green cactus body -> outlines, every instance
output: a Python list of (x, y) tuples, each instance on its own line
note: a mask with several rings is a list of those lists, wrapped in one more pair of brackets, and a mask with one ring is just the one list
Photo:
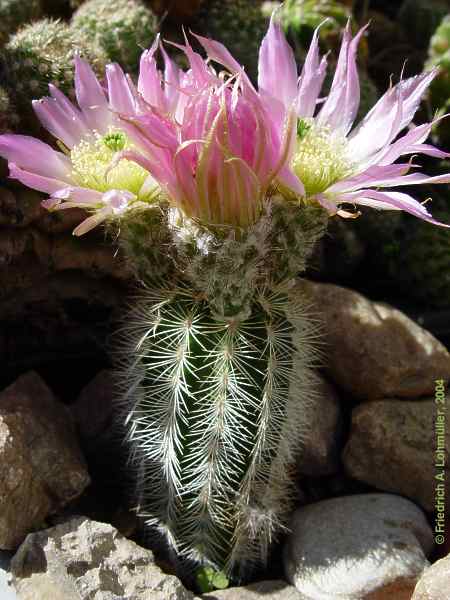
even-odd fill
[(283, 28), (294, 44), (298, 60), (303, 61), (312, 38), (314, 30), (321, 25), (319, 35), (323, 47), (330, 50), (337, 50), (339, 46), (342, 30), (351, 15), (351, 11), (340, 2), (333, 0), (286, 0), (282, 3), (273, 1), (264, 3), (262, 11), (268, 18), (274, 9), (278, 8)]
[[(316, 340), (318, 323), (310, 316), (308, 300), (291, 292), (292, 276), (303, 269), (317, 239), (323, 234), (327, 221), (325, 211), (317, 206), (303, 207), (274, 199), (267, 205), (259, 221), (236, 238), (236, 232), (204, 230), (169, 208), (153, 213), (152, 222), (138, 228), (139, 216), (121, 226), (121, 235), (127, 255), (146, 285), (123, 329), (124, 357), (122, 406), (136, 479), (136, 503), (148, 526), (158, 529), (178, 559), (240, 579), (266, 560), (271, 543), (285, 522), (291, 499), (290, 467), (295, 461), (295, 452), (306, 430), (308, 407), (313, 395), (313, 368), (318, 356)], [(155, 238), (148, 238), (148, 228), (156, 230)], [(293, 255), (287, 260), (286, 246)]]
[(194, 31), (223, 43), (230, 51), (239, 63), (243, 64), (250, 77), (255, 80), (257, 76), (257, 60), (260, 43), (266, 32), (268, 21), (261, 11), (260, 3), (249, 0), (210, 0), (203, 3), (192, 25)]
[(73, 59), (75, 51), (79, 51), (96, 68), (100, 70), (104, 67), (104, 56), (93, 51), (88, 40), (79, 36), (64, 23), (47, 19), (43, 19), (25, 27), (12, 37), (4, 49), (3, 58), (5, 74), (5, 86), (15, 101), (22, 114), (31, 113), (30, 98), (39, 98), (48, 94), (48, 84), (53, 83), (66, 93), (71, 93), (73, 86)]
[(80, 36), (89, 38), (93, 44), (97, 45), (101, 51), (105, 53), (109, 61), (117, 62), (128, 72), (136, 72), (139, 64), (139, 58), (144, 48), (150, 47), (154, 40), (158, 31), (158, 20), (151, 10), (138, 0), (118, 0), (114, 2), (107, 0), (86, 0), (72, 16), (71, 26)]
[(40, 0), (0, 0), (0, 47), (7, 42), (8, 38), (21, 26), (43, 16), (43, 12)]
[(134, 330), (129, 330), (137, 350), (129, 375), (134, 383), (129, 400), (133, 405), (129, 418), (128, 439), (133, 448), (132, 462), (137, 471), (137, 499), (141, 514), (162, 532), (179, 557), (233, 573), (237, 566), (241, 570), (266, 560), (270, 542), (289, 508), (290, 482), (288, 471), (306, 414), (305, 404), (310, 398), (311, 375), (309, 365), (308, 324), (298, 300), (290, 300), (283, 291), (262, 295), (254, 301), (250, 317), (243, 320), (218, 320), (212, 315), (207, 303), (185, 289), (146, 292), (133, 314)]
[[(432, 83), (430, 90), (430, 99), (433, 111), (437, 110), (439, 115), (447, 114), (450, 106), (450, 15), (447, 15), (442, 21), (431, 38), (428, 53), (428, 60), (426, 64), (427, 69), (439, 67), (437, 76)], [(450, 127), (448, 123), (448, 119), (443, 119), (436, 124), (435, 130), (441, 144), (448, 145), (450, 138)]]

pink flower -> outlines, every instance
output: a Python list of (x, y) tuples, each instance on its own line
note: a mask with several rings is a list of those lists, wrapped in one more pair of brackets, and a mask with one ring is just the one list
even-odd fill
[(215, 47), (225, 53), (235, 70), (235, 75), (223, 74), (219, 76), (201, 56), (193, 50), (188, 41), (182, 47), (190, 63), (190, 68), (185, 74), (175, 66), (161, 47), (166, 67), (163, 74), (157, 70), (155, 54), (159, 44), (158, 39), (150, 50), (142, 53), (138, 89), (146, 105), (130, 110), (119, 104), (111, 103), (122, 121), (121, 128), (135, 144), (137, 150), (121, 152), (117, 158), (133, 160), (151, 173), (165, 192), (171, 203), (186, 215), (208, 225), (244, 227), (256, 221), (260, 214), (262, 203), (275, 182), (280, 182), (295, 193), (302, 194), (304, 190), (299, 180), (288, 167), (294, 147), (296, 124), (293, 109), (273, 116), (271, 98), (266, 100), (255, 91), (242, 69), (219, 43), (197, 37), (205, 47)]
[[(403, 210), (432, 223), (447, 226), (434, 220), (424, 205), (405, 193), (391, 190), (400, 186), (450, 182), (450, 173), (433, 177), (418, 172), (408, 173), (413, 166), (411, 162), (394, 163), (402, 156), (423, 154), (445, 159), (450, 155), (426, 143), (433, 123), (414, 126), (411, 122), (423, 96), (436, 74), (434, 71), (403, 80), (386, 92), (358, 126), (354, 125), (360, 102), (360, 90), (356, 59), (358, 43), (366, 28), (364, 27), (353, 39), (349, 24), (345, 30), (337, 65), (330, 92), (318, 110), (320, 92), (326, 72), (326, 59), (319, 56), (318, 35), (316, 31), (299, 78), (294, 57), (274, 14), (268, 32), (261, 46), (258, 81), (260, 94), (273, 98), (280, 114), (294, 107), (298, 121), (298, 136), (292, 164), (294, 171), (304, 185), (306, 199), (318, 201), (332, 214), (355, 216), (339, 209), (340, 204), (364, 205), (386, 210)], [(218, 56), (216, 50), (208, 44), (210, 57)]]
[(143, 199), (151, 199), (157, 185), (145, 170), (128, 161), (123, 161), (111, 170), (110, 165), (113, 158), (127, 143), (124, 134), (120, 132), (118, 119), (110, 107), (111, 102), (120, 103), (130, 109), (137, 100), (130, 82), (117, 65), (107, 65), (107, 90), (103, 89), (89, 65), (79, 57), (75, 58), (75, 89), (78, 106), (74, 106), (66, 96), (53, 85), (49, 86), (50, 96), (33, 102), (33, 108), (44, 127), (57, 139), (62, 151), (57, 151), (47, 144), (28, 136), (6, 134), (0, 137), (0, 155), (9, 161), (10, 177), (17, 179), (27, 186), (49, 194), (50, 198), (42, 203), (45, 208), (57, 210), (75, 207), (84, 208), (93, 214), (74, 230), (74, 235), (80, 235), (90, 230), (103, 220), (124, 213), (125, 207), (130, 207)]

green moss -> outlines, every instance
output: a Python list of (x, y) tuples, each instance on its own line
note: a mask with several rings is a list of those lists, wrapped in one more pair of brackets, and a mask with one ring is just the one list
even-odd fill
[(137, 72), (140, 54), (144, 48), (148, 48), (153, 42), (158, 30), (158, 20), (151, 10), (138, 0), (117, 0), (113, 2), (109, 0), (88, 0), (82, 4), (72, 17), (71, 27), (79, 35), (89, 39), (105, 53), (109, 61), (117, 62), (128, 72)]

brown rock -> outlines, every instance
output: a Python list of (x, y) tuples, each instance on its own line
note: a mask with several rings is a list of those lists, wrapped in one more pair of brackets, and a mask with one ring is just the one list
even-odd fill
[(429, 567), (424, 573), (417, 584), (411, 600), (450, 600), (450, 554), (448, 556), (438, 561)]
[(113, 370), (105, 369), (98, 373), (82, 390), (75, 404), (70, 407), (80, 434), (85, 440), (90, 441), (94, 440), (106, 432), (106, 430), (111, 428), (113, 406), (115, 377)]
[(442, 442), (445, 447), (443, 456), (446, 464), (445, 468), (436, 467), (438, 456), (435, 452), (437, 436), (435, 425), (437, 421), (436, 415), (437, 407), (432, 399), (415, 401), (401, 401), (389, 400), (369, 402), (356, 407), (353, 412), (350, 437), (343, 454), (344, 467), (350, 476), (382, 490), (399, 493), (414, 500), (427, 510), (434, 511), (436, 486), (438, 482), (435, 477), (438, 472), (444, 471), (446, 482), (450, 481), (450, 427), (446, 427), (446, 435)]
[(36, 373), (31, 372), (22, 376), (0, 394), (0, 549), (15, 549), (29, 531), (40, 525), (47, 516), (79, 496), (90, 482), (83, 458), (78, 447), (68, 412), (64, 406), (56, 402), (51, 392), (43, 381)]
[(435, 379), (450, 380), (450, 355), (441, 343), (397, 309), (369, 300), (360, 294), (338, 286), (304, 281), (299, 284), (300, 288), (309, 295), (323, 318), (324, 347), (329, 374), (336, 383), (356, 397), (362, 399), (379, 399), (389, 397), (413, 398), (433, 393)]
[(316, 390), (317, 395), (309, 410), (307, 426), (308, 432), (305, 436), (305, 441), (299, 454), (297, 466), (299, 472), (306, 475), (317, 476), (331, 475), (337, 472), (339, 467), (342, 432), (342, 416), (338, 396), (332, 385), (320, 377)]
[(20, 187), (14, 189), (14, 192), (5, 187), (0, 187), (0, 225), (4, 226), (23, 227), (28, 225), (40, 217), (44, 211), (40, 205), (43, 196), (36, 191), (27, 189)]

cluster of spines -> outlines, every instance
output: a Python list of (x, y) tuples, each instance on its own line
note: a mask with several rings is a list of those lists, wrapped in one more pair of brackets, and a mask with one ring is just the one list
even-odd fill
[(250, 317), (243, 321), (220, 321), (213, 318), (206, 303), (185, 289), (145, 293), (133, 312), (133, 324), (126, 329), (126, 341), (132, 361), (128, 363), (123, 407), (128, 413), (128, 441), (132, 449), (131, 460), (137, 475), (137, 498), (140, 512), (151, 526), (158, 527), (178, 557), (236, 573), (236, 569), (246, 569), (265, 560), (271, 541), (283, 522), (288, 503), (290, 482), (287, 466), (292, 463), (294, 448), (299, 439), (298, 426), (307, 413), (307, 401), (311, 394), (311, 360), (317, 356), (312, 347), (314, 334), (297, 299), (288, 299), (284, 290), (259, 295)]
[(117, 62), (128, 72), (135, 73), (139, 64), (139, 59), (142, 49), (150, 46), (157, 34), (159, 25), (158, 20), (152, 11), (139, 0), (90, 0), (85, 0), (73, 15), (70, 27), (82, 37), (89, 38), (93, 47), (98, 49), (99, 54), (105, 54), (108, 61)]

